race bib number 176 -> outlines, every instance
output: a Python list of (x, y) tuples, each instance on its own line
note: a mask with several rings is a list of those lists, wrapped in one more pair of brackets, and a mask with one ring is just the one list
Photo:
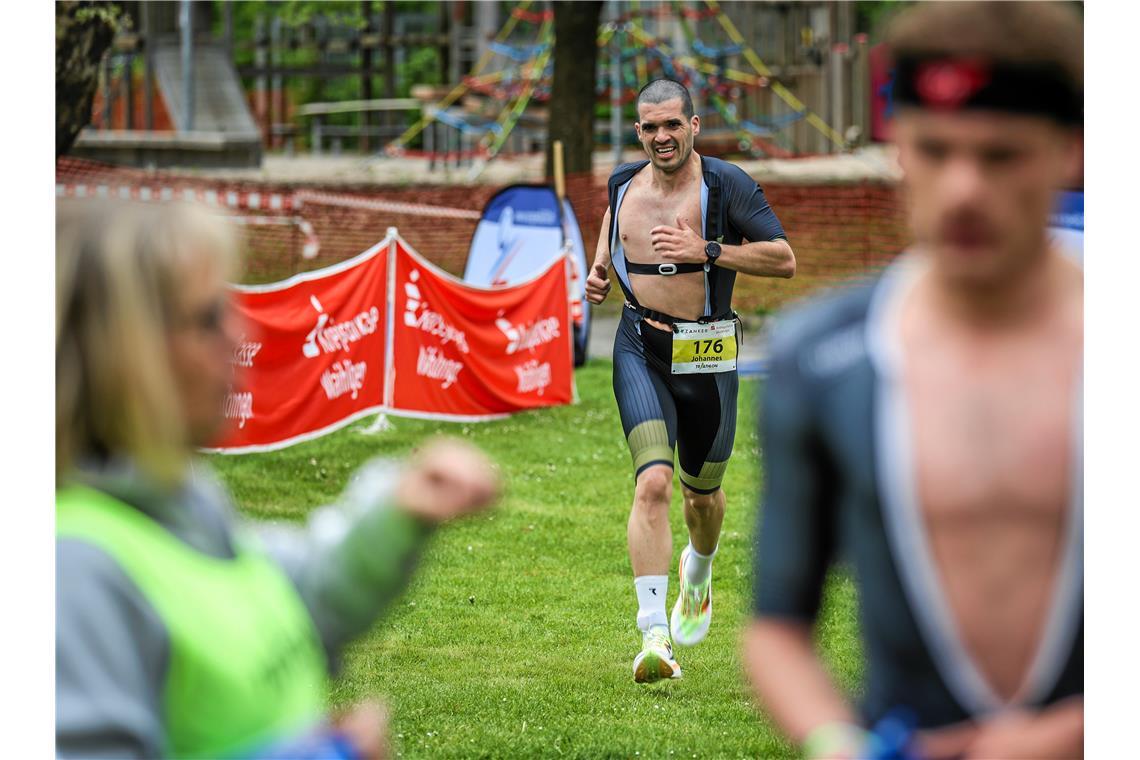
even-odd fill
[(730, 319), (707, 323), (676, 323), (672, 341), (672, 355), (671, 370), (672, 374), (718, 373), (735, 370), (737, 366), (737, 344), (735, 320)]

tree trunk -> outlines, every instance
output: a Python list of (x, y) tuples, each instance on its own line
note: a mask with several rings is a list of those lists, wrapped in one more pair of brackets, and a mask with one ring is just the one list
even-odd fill
[(563, 144), (565, 170), (568, 175), (591, 172), (592, 165), (597, 50), (596, 41), (603, 1), (592, 0), (587, 2), (553, 2), (555, 38), (553, 55), (554, 61), (552, 89), (549, 104), (549, 117), (546, 159), (546, 177), (553, 177), (552, 145), (555, 140), (561, 140)]
[(56, 158), (70, 150), (80, 131), (91, 122), (93, 100), (98, 84), (100, 64), (114, 37), (118, 10), (111, 4), (68, 1), (56, 3)]

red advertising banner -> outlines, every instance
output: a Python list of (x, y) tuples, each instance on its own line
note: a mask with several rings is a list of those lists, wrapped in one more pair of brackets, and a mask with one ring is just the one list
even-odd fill
[(244, 317), (246, 333), (233, 359), (237, 379), (224, 407), (229, 428), (214, 449), (233, 453), (274, 449), (324, 434), (381, 407), (384, 394), (388, 264), (390, 240), (386, 240), (346, 262), (267, 286), (234, 286), (236, 307)]
[(567, 404), (573, 401), (573, 337), (567, 287), (567, 260), (565, 256), (528, 282), (509, 287), (489, 289), (471, 286), (433, 266), (397, 237), (395, 251), (393, 336), (388, 411), (398, 415), (447, 419), (488, 419), (524, 409)]
[(570, 403), (574, 400), (573, 351), (567, 257), (561, 257), (534, 279), (511, 287), (487, 289), (469, 285), (427, 262), (391, 230), (389, 237), (350, 261), (265, 286), (233, 286), (235, 306), (244, 318), (245, 333), (233, 357), (236, 378), (224, 408), (229, 428), (210, 450), (237, 453), (272, 450), (324, 435), (365, 415), (382, 412), (403, 416), (476, 421), (500, 417), (522, 410)]

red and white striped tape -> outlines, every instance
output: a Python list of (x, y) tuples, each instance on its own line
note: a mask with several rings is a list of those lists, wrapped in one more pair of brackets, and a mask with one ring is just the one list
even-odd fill
[(117, 198), (125, 200), (150, 201), (167, 201), (180, 200), (204, 203), (208, 205), (242, 209), (270, 211), (292, 211), (300, 209), (302, 202), (296, 194), (262, 193), (255, 191), (216, 190), (212, 189), (164, 186), (156, 187), (135, 185), (91, 184), (60, 184), (56, 185), (56, 197), (81, 198)]
[[(302, 190), (287, 194), (165, 186), (155, 187), (139, 185), (117, 184), (56, 183), (56, 197), (77, 198), (117, 198), (125, 200), (164, 202), (178, 200), (197, 202), (211, 206), (245, 210), (276, 211), (299, 211), (305, 202), (375, 211), (431, 217), (476, 220), (481, 218), (481, 212), (468, 209), (402, 202), (344, 194)], [(302, 254), (305, 259), (313, 258), (319, 253), (320, 243), (312, 224), (301, 216), (279, 217), (262, 217), (240, 216), (234, 218), (238, 223), (255, 225), (276, 224), (296, 224), (304, 236)]]
[(60, 184), (56, 185), (56, 197), (81, 198), (114, 198), (143, 201), (166, 201), (181, 200), (239, 209), (270, 211), (295, 211), (301, 209), (306, 201), (326, 205), (436, 217), (478, 220), (482, 215), (476, 210), (395, 201), (344, 194), (302, 190), (288, 194), (194, 188), (157, 187), (133, 185), (93, 184)]
[(316, 258), (320, 250), (320, 242), (313, 226), (309, 221), (299, 216), (233, 216), (229, 219), (240, 224), (254, 226), (283, 225), (296, 226), (302, 235), (303, 239), (301, 254), (303, 258), (308, 259)]
[(482, 214), (475, 210), (393, 201), (340, 194), (303, 190), (299, 190), (293, 195), (299, 201), (327, 205), (340, 206), (368, 210), (436, 217), (479, 220)]

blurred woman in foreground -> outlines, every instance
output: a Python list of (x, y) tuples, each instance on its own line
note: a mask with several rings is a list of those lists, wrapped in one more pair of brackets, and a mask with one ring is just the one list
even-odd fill
[(385, 606), (405, 586), (413, 561), (433, 525), (486, 507), (497, 498), (498, 482), (488, 461), (474, 449), (450, 441), (430, 444), (403, 466), (377, 461), (365, 465), (351, 481), (341, 505), (316, 511), (305, 529), (262, 526), (257, 535), (235, 522), (229, 497), (192, 453), (217, 437), (241, 327), (224, 283), (236, 273), (236, 238), (223, 218), (200, 208), (178, 204), (149, 205), (82, 201), (60, 204), (57, 215), (56, 412), (56, 735), (58, 755), (88, 757), (381, 757), (385, 751), (385, 718), (378, 704), (361, 704), (333, 723), (326, 716), (327, 677), (345, 643), (367, 630)]

